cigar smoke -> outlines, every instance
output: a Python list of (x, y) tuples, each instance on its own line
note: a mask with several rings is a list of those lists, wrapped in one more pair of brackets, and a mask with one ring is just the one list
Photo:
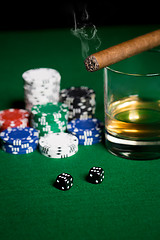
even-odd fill
[(77, 20), (75, 12), (73, 12), (74, 20), (74, 29), (71, 29), (72, 34), (78, 38), (79, 38), (81, 42), (82, 56), (85, 59), (89, 54), (89, 50), (91, 53), (91, 51), (95, 52), (100, 47), (101, 43), (101, 41), (99, 37), (98, 36), (96, 26), (89, 22), (89, 15), (86, 9), (87, 8), (85, 8), (81, 17), (80, 16), (80, 21)]

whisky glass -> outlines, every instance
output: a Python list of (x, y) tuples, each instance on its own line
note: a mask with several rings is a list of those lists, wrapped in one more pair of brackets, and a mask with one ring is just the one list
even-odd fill
[(112, 66), (104, 68), (104, 97), (105, 119), (105, 140), (108, 151), (115, 155), (125, 158), (139, 160), (144, 160), (160, 158), (160, 53), (156, 51), (150, 50), (112, 65)]

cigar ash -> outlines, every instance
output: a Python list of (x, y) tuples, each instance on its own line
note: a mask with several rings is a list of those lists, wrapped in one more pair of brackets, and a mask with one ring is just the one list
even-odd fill
[(91, 72), (99, 70), (99, 65), (96, 58), (94, 57), (96, 56), (91, 55), (87, 57), (84, 62), (85, 66), (88, 72), (89, 71)]

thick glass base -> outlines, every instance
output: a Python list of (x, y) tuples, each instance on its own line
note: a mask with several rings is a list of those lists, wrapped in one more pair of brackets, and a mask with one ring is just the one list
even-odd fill
[(118, 138), (106, 133), (106, 141), (105, 139), (107, 150), (114, 155), (124, 158), (135, 160), (151, 160), (155, 159), (160, 158), (160, 141), (138, 141), (126, 140)]

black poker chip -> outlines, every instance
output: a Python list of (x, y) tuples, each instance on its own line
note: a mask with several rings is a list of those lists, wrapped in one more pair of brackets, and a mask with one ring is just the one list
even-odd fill
[(79, 118), (80, 119), (86, 119), (91, 118), (94, 116), (96, 108), (96, 101), (95, 99), (96, 95), (94, 90), (85, 86), (80, 86), (82, 87), (71, 87), (67, 89), (62, 89), (60, 92), (60, 102), (61, 102), (67, 105), (69, 110), (69, 115), (68, 120), (71, 121), (71, 120)]

